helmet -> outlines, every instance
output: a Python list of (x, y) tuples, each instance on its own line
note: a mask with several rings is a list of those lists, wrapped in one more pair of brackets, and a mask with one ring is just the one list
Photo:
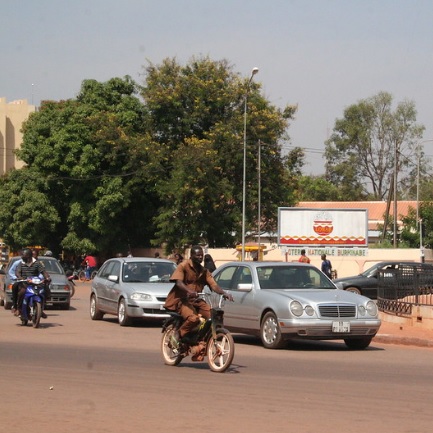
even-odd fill
[(52, 251), (48, 250), (45, 252), (45, 256), (53, 256), (53, 255)]

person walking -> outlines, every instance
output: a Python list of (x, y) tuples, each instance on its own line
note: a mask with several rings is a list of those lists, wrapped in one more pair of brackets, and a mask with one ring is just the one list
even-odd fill
[(308, 263), (308, 264), (310, 263), (310, 259), (306, 256), (306, 252), (305, 249), (302, 249), (301, 251), (301, 255), (298, 261), (304, 263)]
[(322, 272), (326, 275), (331, 279), (332, 273), (332, 265), (330, 261), (330, 260), (327, 259), (325, 254), (322, 254), (321, 257), (322, 262), (321, 267)]
[(205, 254), (204, 259), (204, 267), (210, 271), (211, 273), (215, 271), (216, 270), (216, 266), (212, 257), (210, 254)]

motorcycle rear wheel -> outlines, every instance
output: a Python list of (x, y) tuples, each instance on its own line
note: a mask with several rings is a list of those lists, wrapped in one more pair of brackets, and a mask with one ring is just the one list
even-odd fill
[(35, 302), (33, 305), (32, 320), (32, 324), (34, 328), (38, 328), (39, 327), (42, 311), (42, 307), (40, 302)]
[(235, 351), (234, 341), (232, 336), (228, 330), (222, 328), (217, 330), (216, 337), (215, 339), (211, 337), (208, 342), (207, 347), (207, 356), (208, 364), (212, 371), (217, 372), (223, 372), (227, 370), (231, 364), (233, 360)]
[(169, 325), (163, 334), (161, 342), (161, 350), (162, 356), (166, 365), (175, 366), (179, 364), (183, 358), (183, 355), (181, 354), (179, 344), (176, 338), (177, 331), (173, 325)]

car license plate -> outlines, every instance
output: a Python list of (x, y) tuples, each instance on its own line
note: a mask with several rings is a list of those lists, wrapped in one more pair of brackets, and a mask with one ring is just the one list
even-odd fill
[(339, 333), (349, 333), (350, 331), (350, 322), (340, 321), (334, 321), (332, 324), (332, 332)]

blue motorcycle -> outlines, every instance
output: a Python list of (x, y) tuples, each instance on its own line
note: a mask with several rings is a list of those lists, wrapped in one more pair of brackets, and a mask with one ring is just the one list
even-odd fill
[(45, 297), (44, 293), (45, 291), (45, 280), (38, 277), (30, 277), (26, 279), (18, 281), (25, 284), (25, 291), (20, 316), (21, 322), (23, 326), (27, 325), (29, 320), (31, 321), (34, 328), (38, 328), (42, 314)]

